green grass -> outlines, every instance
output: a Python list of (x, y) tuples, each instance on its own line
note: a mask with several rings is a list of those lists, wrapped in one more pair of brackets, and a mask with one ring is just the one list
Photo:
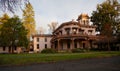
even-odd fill
[(68, 60), (75, 60), (83, 58), (97, 58), (101, 57), (99, 58), (104, 57), (119, 56), (120, 56), (120, 51), (115, 51), (117, 52), (113, 51), (115, 52), (94, 52), (80, 53), (67, 53), (61, 54), (63, 53), (51, 54), (0, 54), (0, 66), (5, 65), (21, 65), (32, 64), (39, 63), (50, 62), (54, 62)]

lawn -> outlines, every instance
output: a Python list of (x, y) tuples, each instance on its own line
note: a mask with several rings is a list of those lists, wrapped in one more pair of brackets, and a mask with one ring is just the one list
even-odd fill
[(63, 53), (49, 54), (39, 54), (41, 53), (35, 54), (0, 54), (0, 66), (9, 65), (20, 65), (33, 64), (40, 63), (55, 62), (60, 61), (73, 60), (77, 60), (83, 58), (98, 58), (107, 57), (116, 56), (120, 56), (120, 51), (115, 51), (117, 52), (113, 51), (105, 52), (101, 51), (103, 52), (93, 52), (79, 53)]

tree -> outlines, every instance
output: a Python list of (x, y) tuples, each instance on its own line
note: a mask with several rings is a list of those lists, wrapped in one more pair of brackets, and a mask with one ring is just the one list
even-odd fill
[(38, 32), (37, 30), (37, 34), (44, 34), (45, 30), (43, 27), (39, 27)]
[(23, 24), (20, 19), (16, 16), (14, 17), (13, 17), (9, 19), (8, 20), (8, 21), (3, 24), (2, 28), (0, 28), (0, 33), (1, 31), (0, 37), (0, 41), (2, 41), (0, 44), (0, 45), (5, 47), (9, 47), (11, 53), (13, 53), (16, 46), (17, 47), (26, 47), (28, 45), (28, 41), (26, 35), (27, 35), (27, 31), (23, 25)]
[(31, 36), (35, 33), (36, 33), (35, 28), (35, 22), (34, 17), (34, 13), (32, 5), (28, 2), (26, 5), (24, 10), (23, 11), (23, 23), (25, 27), (28, 31), (27, 37), (28, 37), (29, 40)]
[(0, 23), (2, 24), (6, 22), (8, 22), (6, 21), (10, 18), (7, 13), (3, 14), (2, 18), (1, 16), (0, 18)]
[(26, 3), (30, 0), (0, 0), (0, 9), (2, 9), (4, 11), (9, 11), (13, 13), (15, 12), (15, 9), (17, 9), (21, 7), (22, 3), (22, 2)]
[(52, 22), (49, 24), (48, 25), (50, 33), (53, 33), (51, 32), (55, 31), (56, 27), (57, 29), (58, 23), (59, 22)]
[(11, 17), (7, 16), (9, 15), (5, 13), (1, 18), (0, 16), (0, 29), (2, 27), (3, 23), (7, 22), (7, 20)]
[[(91, 21), (94, 23), (92, 24), (97, 26), (97, 31), (99, 31), (102, 35), (106, 35), (110, 33), (112, 32), (112, 34), (114, 34), (117, 30), (116, 31), (117, 27), (116, 26), (120, 23), (118, 22), (119, 16), (119, 12), (120, 11), (116, 10), (117, 5), (119, 4), (117, 0), (107, 0), (101, 4), (99, 4), (97, 5), (97, 9), (95, 12), (94, 10), (91, 17)], [(106, 24), (109, 24), (109, 28), (112, 29), (111, 32), (109, 30), (108, 33), (107, 30), (105, 31), (104, 30), (108, 28), (105, 28)], [(107, 32), (107, 33), (105, 33), (106, 31)], [(113, 32), (114, 30), (115, 32)]]
[(115, 35), (118, 30), (118, 27), (117, 27), (120, 23), (120, 21), (117, 20), (120, 20), (119, 15), (119, 11), (115, 8), (117, 8), (117, 4), (118, 6), (119, 4), (117, 0), (107, 0), (101, 4), (99, 4), (97, 5), (97, 9), (95, 12), (94, 10), (91, 17), (91, 21), (94, 23), (92, 24), (97, 26), (97, 29), (96, 30), (100, 32), (100, 35), (107, 36), (107, 40), (106, 40), (108, 43), (108, 50), (110, 50), (110, 42), (113, 35), (114, 34)]

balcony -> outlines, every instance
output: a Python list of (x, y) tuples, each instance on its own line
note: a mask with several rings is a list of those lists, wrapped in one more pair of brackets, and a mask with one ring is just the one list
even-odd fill
[(71, 34), (67, 35), (69, 34), (58, 35), (54, 35), (54, 38), (53, 36), (52, 40), (63, 39), (69, 39), (74, 38), (83, 39), (87, 39), (88, 35), (86, 34), (82, 34), (78, 33), (80, 34)]

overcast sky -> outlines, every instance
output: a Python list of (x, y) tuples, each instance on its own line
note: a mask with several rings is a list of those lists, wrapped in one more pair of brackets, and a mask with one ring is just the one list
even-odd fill
[[(46, 33), (48, 30), (48, 26), (46, 25), (52, 23), (50, 22), (54, 22), (54, 21), (59, 23), (60, 24), (64, 22), (71, 21), (73, 19), (75, 19), (76, 20), (79, 14), (80, 15), (81, 13), (85, 13), (89, 15), (90, 17), (92, 12), (92, 11), (96, 10), (96, 6), (104, 1), (106, 0), (30, 0), (30, 1), (33, 6), (35, 12), (36, 28), (38, 29), (40, 27), (44, 27), (42, 28), (46, 29)], [(21, 15), (21, 13), (17, 12), (18, 15)]]

